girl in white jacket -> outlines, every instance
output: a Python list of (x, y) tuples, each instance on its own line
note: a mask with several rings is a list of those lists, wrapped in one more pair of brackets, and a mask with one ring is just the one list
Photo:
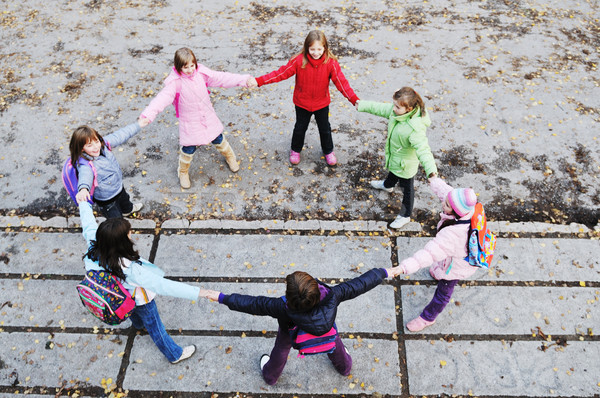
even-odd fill
[(478, 268), (469, 264), (465, 259), (467, 255), (467, 242), (470, 223), (464, 222), (471, 219), (477, 199), (475, 192), (470, 188), (458, 188), (454, 189), (437, 176), (429, 180), (431, 188), (441, 201), (443, 211), (440, 215), (436, 236), (411, 257), (404, 260), (399, 264), (399, 273), (411, 274), (422, 268), (430, 266), (430, 275), (439, 282), (432, 301), (424, 308), (420, 316), (408, 322), (406, 326), (409, 331), (417, 332), (434, 323), (436, 318), (443, 310), (450, 300), (455, 286), (459, 280), (466, 278), (474, 274)]

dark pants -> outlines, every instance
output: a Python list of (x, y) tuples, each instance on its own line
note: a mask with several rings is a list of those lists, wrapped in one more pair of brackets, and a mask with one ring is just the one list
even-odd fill
[(424, 309), (421, 314), (422, 318), (430, 322), (435, 320), (438, 315), (442, 312), (450, 300), (453, 293), (454, 288), (459, 280), (442, 280), (444, 279), (438, 281), (438, 285), (431, 301)]
[(385, 188), (391, 188), (397, 185), (401, 187), (403, 191), (402, 207), (401, 211), (399, 215), (405, 217), (409, 217), (411, 216), (414, 204), (414, 178), (406, 179), (397, 176), (390, 171), (383, 184)]
[(153, 300), (147, 304), (139, 306), (136, 306), (130, 317), (133, 325), (136, 329), (141, 329), (144, 327), (156, 345), (169, 361), (171, 362), (175, 361), (181, 357), (183, 350), (183, 348), (176, 344), (168, 334), (160, 318), (155, 301)]
[[(269, 361), (264, 365), (262, 372), (264, 380), (270, 385), (274, 385), (282, 373), (286, 363), (288, 355), (292, 347), (292, 342), (288, 332), (279, 329), (274, 346), (271, 352)], [(352, 358), (346, 351), (343, 343), (338, 335), (336, 339), (336, 348), (332, 353), (327, 354), (335, 369), (344, 376), (349, 375), (352, 367)]]
[(293, 132), (291, 147), (292, 150), (296, 152), (301, 152), (303, 148), (306, 133), (312, 115), (314, 115), (319, 132), (321, 145), (323, 154), (327, 155), (333, 151), (334, 147), (332, 137), (331, 129), (328, 117), (329, 111), (329, 105), (319, 110), (312, 112), (302, 108), (295, 106), (296, 112), (296, 121)]
[[(193, 145), (194, 146), (182, 146), (181, 150), (186, 154), (190, 155), (195, 153), (197, 146)], [(223, 134), (221, 134), (215, 138), (211, 143), (215, 145), (221, 144), (224, 139), (224, 138)]]
[(130, 213), (133, 209), (133, 204), (130, 200), (129, 196), (123, 187), (121, 191), (114, 197), (106, 201), (94, 199), (94, 201), (99, 207), (104, 217), (108, 219), (111, 218), (120, 218), (125, 214)]

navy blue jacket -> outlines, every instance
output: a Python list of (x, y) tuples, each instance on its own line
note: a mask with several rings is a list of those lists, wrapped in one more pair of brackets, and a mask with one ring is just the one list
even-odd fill
[(341, 302), (352, 299), (366, 292), (379, 285), (387, 276), (387, 271), (382, 268), (375, 268), (358, 277), (331, 287), (318, 280), (319, 284), (324, 286), (329, 290), (326, 296), (320, 301), (318, 305), (308, 312), (297, 312), (289, 309), (282, 298), (233, 294), (229, 295), (221, 294), (219, 301), (229, 307), (229, 309), (254, 315), (269, 316), (276, 318), (282, 330), (287, 330), (295, 324), (305, 331), (314, 335), (322, 335), (328, 332), (333, 326), (337, 313), (337, 307)]

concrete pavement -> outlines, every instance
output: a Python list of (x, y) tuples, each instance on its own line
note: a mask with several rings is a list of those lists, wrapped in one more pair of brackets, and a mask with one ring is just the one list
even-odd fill
[[(436, 286), (426, 270), (385, 284), (339, 308), (338, 326), (354, 360), (351, 377), (338, 376), (324, 356), (300, 359), (293, 353), (277, 386), (268, 386), (260, 376), (258, 358), (272, 347), (277, 327), (275, 320), (231, 312), (224, 306), (208, 302), (192, 303), (164, 296), (157, 299), (163, 322), (179, 344), (197, 344), (198, 354), (178, 365), (168, 364), (146, 334), (136, 334), (126, 323), (118, 327), (106, 327), (86, 312), (73, 289), (83, 271), (81, 256), (85, 246), (75, 219), (54, 218), (42, 227), (33, 227), (35, 217), (16, 224), (14, 218), (1, 218), (2, 234), (0, 272), (1, 395), (68, 396), (193, 397), (226, 396), (270, 397), (279, 396), (418, 396), (595, 397), (600, 393), (600, 341), (596, 335), (600, 313), (600, 271), (598, 235), (582, 226), (572, 226), (570, 234), (564, 226), (494, 223), (501, 235), (492, 271), (479, 271), (474, 278), (459, 285), (450, 304), (434, 325), (415, 335), (403, 327), (430, 299)], [(353, 277), (370, 268), (392, 266), (424, 245), (428, 237), (419, 237), (418, 224), (402, 234), (389, 234), (381, 224), (362, 221), (347, 229), (316, 229), (313, 224), (295, 223), (296, 229), (283, 228), (283, 222), (265, 221), (261, 225), (239, 222), (232, 228), (178, 228), (186, 220), (169, 220), (157, 226), (150, 220), (133, 220), (136, 244), (142, 255), (158, 263), (171, 278), (222, 291), (276, 296), (284, 294), (284, 275), (300, 269), (331, 283)]]

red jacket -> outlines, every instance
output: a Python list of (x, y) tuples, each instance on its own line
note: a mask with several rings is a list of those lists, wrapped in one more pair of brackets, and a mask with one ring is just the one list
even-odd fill
[(312, 112), (324, 108), (330, 104), (329, 80), (332, 80), (339, 91), (354, 105), (359, 98), (353, 91), (343, 73), (337, 60), (329, 58), (328, 62), (324, 63), (325, 55), (316, 60), (308, 55), (308, 61), (305, 67), (302, 69), (303, 55), (301, 54), (292, 58), (288, 63), (277, 70), (257, 78), (256, 79), (259, 87), (266, 84), (275, 83), (287, 79), (296, 74), (296, 80), (293, 98), (293, 103), (297, 106)]

